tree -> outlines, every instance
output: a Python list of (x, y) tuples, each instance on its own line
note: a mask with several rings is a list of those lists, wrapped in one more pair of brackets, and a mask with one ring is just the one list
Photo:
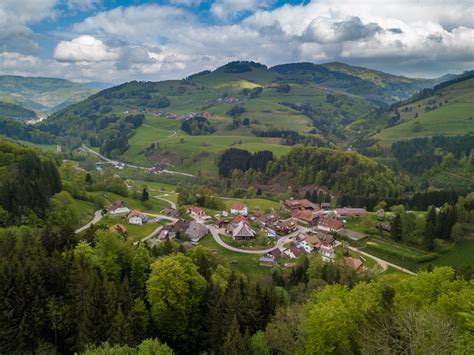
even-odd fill
[(391, 224), (391, 229), (390, 234), (391, 232), (391, 237), (395, 240), (400, 241), (402, 238), (403, 229), (402, 228), (402, 223), (401, 214), (396, 214), (395, 218), (394, 219)]
[(269, 355), (271, 354), (269, 345), (267, 340), (263, 331), (258, 331), (252, 336), (251, 341), (251, 346), (252, 354), (255, 355)]
[(149, 194), (146, 188), (143, 188), (142, 194), (140, 200), (143, 202), (145, 202), (149, 200)]
[(206, 285), (205, 279), (200, 275), (196, 266), (191, 259), (181, 254), (166, 256), (154, 262), (151, 266), (151, 273), (147, 283), (147, 290), (148, 300), (151, 306), (151, 314), (156, 324), (161, 339), (165, 340), (175, 348), (183, 350), (191, 348), (196, 340), (193, 335), (196, 330), (196, 325), (199, 321), (198, 316), (199, 307), (203, 298)]
[(231, 325), (224, 339), (222, 347), (222, 353), (228, 355), (239, 355), (248, 353), (248, 347), (249, 349), (248, 339), (245, 339), (239, 329), (239, 324), (235, 315), (234, 316)]
[(435, 207), (430, 207), (427, 214), (425, 228), (423, 236), (423, 242), (426, 249), (430, 251), (434, 249), (434, 241), (436, 234), (436, 223), (437, 215)]

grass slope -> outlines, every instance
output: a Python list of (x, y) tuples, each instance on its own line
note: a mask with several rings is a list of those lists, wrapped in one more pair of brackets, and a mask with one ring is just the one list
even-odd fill
[[(382, 144), (390, 144), (397, 140), (431, 136), (438, 135), (461, 135), (474, 131), (474, 78), (448, 86), (438, 91), (433, 95), (418, 101), (399, 107), (400, 119), (401, 123), (393, 127), (387, 128), (378, 133), (374, 137), (380, 140)], [(429, 110), (428, 107), (432, 108), (437, 106), (437, 108)]]

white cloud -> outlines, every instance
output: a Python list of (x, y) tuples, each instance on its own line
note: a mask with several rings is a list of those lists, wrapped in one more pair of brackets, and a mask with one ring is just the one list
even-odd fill
[(213, 15), (218, 18), (222, 20), (231, 19), (236, 17), (246, 12), (253, 11), (260, 9), (264, 9), (269, 7), (273, 1), (267, 0), (216, 0), (212, 5), (210, 10)]
[[(239, 0), (216, 0), (209, 7), (209, 19), (202, 21), (194, 8), (208, 0), (168, 0), (165, 5), (152, 4), (124, 7), (98, 12), (71, 26), (71, 32), (63, 35), (54, 52), (54, 59), (48, 60), (30, 56), (19, 56), (18, 72), (25, 71), (24, 63), (34, 59), (40, 60), (42, 70), (56, 76), (60, 74), (74, 79), (95, 78), (92, 80), (122, 81), (135, 79), (156, 80), (184, 77), (195, 72), (216, 67), (232, 60), (253, 60), (272, 65), (288, 62), (307, 61), (320, 62), (337, 60), (359, 65), (365, 65), (390, 72), (437, 74), (474, 68), (474, 16), (474, 4), (467, 0), (459, 0), (449, 3), (436, 0), (421, 0), (416, 2), (403, 0), (382, 5), (377, 0), (320, 0), (298, 5), (286, 5), (270, 10), (273, 1)], [(11, 6), (24, 20), (4, 26), (3, 38), (0, 32), (0, 50), (30, 54), (37, 50), (35, 34), (27, 27), (34, 21), (59, 16), (54, 12), (56, 0), (38, 0), (52, 12), (48, 13), (27, 3), (25, 14), (20, 14), (21, 6)], [(3, 3), (15, 4), (21, 0), (0, 0), (0, 31), (5, 21), (2, 11), (6, 8)], [(11, 56), (0, 61), (0, 71), (13, 70)], [(96, 0), (73, 0), (85, 6), (93, 6)], [(36, 19), (33, 14), (35, 8), (38, 13)], [(238, 18), (251, 14), (242, 20)]]
[(54, 51), (54, 59), (65, 62), (93, 62), (112, 61), (118, 59), (119, 55), (116, 50), (110, 48), (100, 40), (88, 35), (84, 35), (69, 41), (61, 41), (56, 47)]

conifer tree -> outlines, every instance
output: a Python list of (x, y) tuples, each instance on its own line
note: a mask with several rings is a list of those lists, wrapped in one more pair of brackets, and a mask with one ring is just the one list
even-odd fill
[(391, 237), (395, 240), (400, 241), (402, 238), (402, 233), (403, 229), (402, 226), (402, 222), (401, 215), (397, 213), (394, 219), (391, 224), (391, 229), (390, 234), (391, 232)]

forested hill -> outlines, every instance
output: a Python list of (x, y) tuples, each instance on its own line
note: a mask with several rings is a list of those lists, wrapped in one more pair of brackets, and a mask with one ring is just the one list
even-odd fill
[(15, 103), (32, 110), (51, 112), (56, 111), (69, 105), (85, 99), (98, 90), (89, 87), (85, 84), (73, 82), (67, 80), (55, 78), (33, 77), (28, 77), (5, 75), (0, 75), (0, 100)]
[(36, 216), (40, 217), (44, 217), (49, 207), (51, 197), (56, 193), (60, 192), (62, 188), (62, 183), (55, 162), (48, 157), (40, 156), (35, 150), (21, 146), (1, 138), (0, 139), (0, 226), (10, 225), (16, 222), (21, 223), (28, 220), (34, 223)]
[(21, 121), (30, 120), (36, 118), (36, 114), (34, 111), (25, 108), (21, 106), (10, 102), (0, 101), (0, 117), (10, 118)]

